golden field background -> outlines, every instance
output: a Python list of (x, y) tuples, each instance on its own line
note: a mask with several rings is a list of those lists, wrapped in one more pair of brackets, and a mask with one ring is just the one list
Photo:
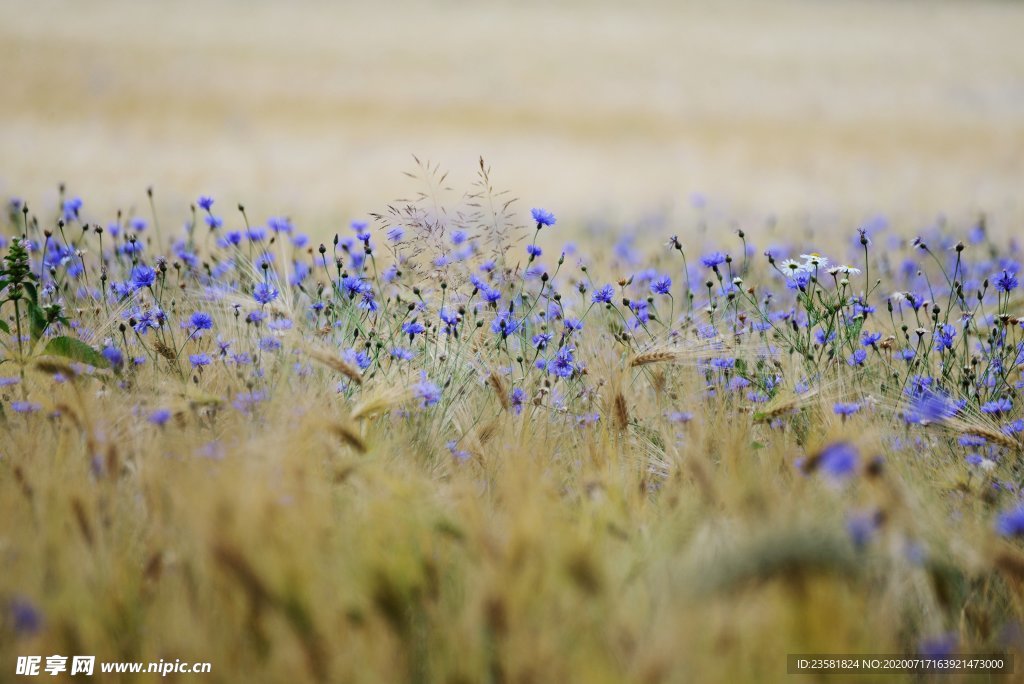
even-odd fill
[[(239, 351), (264, 349), (264, 328), (244, 322), (253, 311), (254, 251), (213, 248), (209, 231), (196, 241), (197, 265), (109, 307), (65, 287), (78, 336), (148, 358), (122, 374), (85, 372), (9, 349), (0, 379), (0, 680), (9, 681), (18, 656), (91, 653), (106, 661), (211, 661), (213, 674), (166, 681), (240, 682), (659, 683), (785, 681), (786, 653), (918, 653), (926, 642), (952, 640), (957, 651), (1024, 653), (1024, 551), (994, 529), (997, 514), (1020, 502), (991, 479), (1020, 481), (1020, 442), (990, 427), (1007, 455), (988, 476), (968, 469), (954, 440), (990, 426), (984, 419), (908, 429), (881, 353), (862, 369), (830, 356), (818, 389), (796, 392), (805, 370), (792, 356), (778, 370), (794, 388), (763, 408), (740, 392), (710, 391), (705, 362), (720, 351), (752, 365), (767, 353), (765, 335), (705, 344), (690, 321), (679, 341), (668, 328), (684, 301), (669, 300), (669, 324), (631, 339), (619, 328), (620, 310), (596, 307), (574, 343), (588, 370), (570, 383), (524, 369), (502, 379), (513, 353), (494, 340), (492, 311), (471, 308), (457, 347), (435, 328), (417, 340), (418, 358), (408, 366), (385, 360), (364, 377), (338, 354), (375, 344), (358, 326), (369, 315), (339, 296), (340, 319), (308, 318), (313, 292), (341, 275), (315, 266), (303, 292), (286, 284), (270, 311), (297, 324), (255, 367), (224, 359), (194, 368), (193, 352), (216, 354), (221, 334)], [(117, 206), (146, 212), (144, 188), (153, 183), (167, 227), (188, 217), (187, 204), (208, 193), (226, 218), (241, 200), (255, 221), (287, 212), (303, 232), (327, 234), (408, 191), (412, 153), (451, 168), (455, 188), (467, 187), (481, 154), (492, 164), (495, 184), (559, 215), (551, 240), (597, 216), (611, 216), (611, 232), (664, 207), (685, 207), (695, 191), (709, 196), (716, 218), (807, 213), (811, 240), (793, 240), (796, 254), (818, 248), (838, 260), (850, 254), (851, 222), (877, 210), (909, 218), (892, 232), (904, 235), (942, 211), (961, 217), (985, 208), (1001, 236), (966, 249), (972, 263), (1011, 253), (1002, 239), (1020, 225), (1024, 171), (1024, 3), (999, 2), (321, 3), (0, 0), (0, 193), (24, 196), (46, 222), (60, 180), (85, 200), (84, 220), (106, 223)], [(372, 320), (379, 343), (405, 343), (397, 327), (420, 286), (431, 317), (460, 289), (407, 271), (403, 281), (378, 293), (387, 312)], [(85, 285), (130, 278), (135, 261), (95, 230), (79, 234)], [(853, 288), (883, 273), (886, 293), (915, 281), (896, 272), (901, 252), (881, 237), (866, 255)], [(161, 335), (103, 340), (133, 304), (170, 311)], [(845, 442), (858, 447), (858, 472), (840, 483), (813, 472), (823, 447)], [(627, 280), (597, 229), (580, 247), (595, 283)], [(693, 230), (693, 213), (678, 223), (693, 265), (705, 236), (716, 249), (746, 249), (733, 231)], [(678, 255), (648, 235), (637, 241), (651, 267), (691, 286)], [(782, 288), (765, 259), (742, 274), (757, 296)], [(418, 406), (413, 390), (423, 371), (445, 389), (437, 407)], [(198, 265), (239, 262), (222, 295)], [(187, 320), (196, 311), (209, 312), (214, 326), (200, 337)], [(584, 281), (571, 257), (551, 280)], [(865, 408), (847, 419), (836, 415), (834, 403), (856, 400)], [(868, 542), (851, 541), (855, 521), (873, 526)], [(861, 682), (921, 681), (913, 676), (865, 675)], [(525, 389), (522, 414), (510, 405), (510, 385)], [(535, 285), (498, 279), (511, 298)], [(1017, 294), (998, 299), (1009, 314), (1021, 311)], [(566, 290), (565, 302), (581, 316), (585, 300)], [(899, 330), (879, 314), (871, 328)], [(272, 246), (288, 269), (284, 239)]]
[(1018, 216), (1024, 165), (1024, 55), (1019, 43), (1024, 4), (1008, 2), (566, 2), (548, 3), (434, 2), (342, 3), (55, 1), (2, 1), (0, 11), (0, 193), (51, 200), (62, 180), (97, 213), (143, 200), (142, 189), (150, 183), (179, 208), (202, 192), (228, 201), (243, 200), (258, 213), (280, 212), (332, 223), (374, 210), (408, 189), (399, 172), (411, 168), (411, 153), (438, 161), (463, 185), (481, 154), (493, 165), (496, 181), (532, 205), (547, 205), (565, 214), (610, 212), (619, 217), (658, 206), (683, 204), (697, 191), (734, 211), (905, 211), (916, 214), (984, 208), (999, 216)]

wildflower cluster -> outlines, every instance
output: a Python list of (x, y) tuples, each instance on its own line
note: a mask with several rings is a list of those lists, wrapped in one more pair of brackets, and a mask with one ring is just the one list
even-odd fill
[[(677, 425), (689, 422), (694, 404), (711, 403), (736, 412), (748, 410), (770, 430), (800, 430), (807, 397), (841, 382), (845, 389), (828, 410), (844, 425), (887, 411), (909, 429), (941, 435), (960, 453), (964, 471), (1013, 494), (1021, 478), (1016, 460), (1024, 427), (1019, 408), (1024, 324), (1016, 314), (1020, 267), (1015, 244), (1002, 253), (974, 230), (968, 246), (938, 227), (907, 243), (880, 221), (855, 231), (841, 261), (786, 245), (770, 246), (760, 258), (743, 230), (733, 245), (718, 243), (688, 259), (693, 240), (673, 235), (663, 249), (642, 257), (627, 239), (608, 254), (586, 254), (558, 236), (562, 226), (550, 210), (534, 207), (525, 225), (517, 225), (511, 203), (495, 204), (483, 165), (481, 185), (473, 211), (445, 213), (426, 200), (394, 206), (317, 244), (288, 218), (272, 217), (254, 225), (241, 204), (235, 213), (215, 212), (216, 200), (200, 196), (181, 229), (160, 234), (158, 217), (118, 216), (107, 224), (91, 221), (81, 199), (62, 199), (50, 218), (40, 218), (21, 200), (11, 202), (3, 260), (4, 360), (20, 371), (7, 379), (15, 386), (27, 365), (46, 355), (68, 357), (76, 374), (103, 370), (102, 382), (129, 394), (141, 372), (164, 375), (220, 393), (243, 415), (254, 416), (283, 374), (339, 373), (334, 386), (342, 401), (356, 402), (371, 379), (407, 388), (407, 400), (391, 414), (399, 418), (470, 408), (459, 404), (473, 387), (489, 387), (498, 395), (485, 411), (508, 410), (521, 420), (555, 421), (578, 428), (648, 429), (618, 401), (601, 402), (602, 384), (589, 369), (618, 367), (670, 397), (661, 414)], [(816, 468), (841, 480), (866, 463), (853, 442), (842, 441), (805, 456), (804, 471)], [(661, 362), (691, 365), (705, 388), (701, 396), (683, 397), (671, 389), (677, 381), (648, 367)], [(3, 408), (30, 418), (47, 402), (23, 386)], [(169, 429), (171, 413), (157, 405), (141, 408), (155, 427)], [(448, 425), (451, 452), (467, 460), (461, 433)], [(884, 256), (873, 253), (877, 241), (887, 244)], [(332, 359), (317, 371), (307, 361)]]

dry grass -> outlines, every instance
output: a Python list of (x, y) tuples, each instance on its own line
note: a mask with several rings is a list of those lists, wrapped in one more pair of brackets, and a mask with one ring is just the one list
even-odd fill
[[(913, 652), (924, 638), (954, 633), (960, 648), (1024, 652), (1024, 559), (1017, 544), (996, 537), (991, 521), (1012, 495), (994, 492), (993, 479), (1018, 480), (1019, 441), (978, 417), (919, 430), (902, 424), (897, 398), (866, 394), (864, 375), (843, 365), (811, 390), (782, 390), (766, 405), (709, 389), (705, 362), (724, 353), (748, 361), (764, 354), (765, 340), (701, 342), (691, 333), (624, 348), (618, 318), (590, 318), (578, 348), (587, 372), (572, 382), (534, 380), (520, 405), (510, 401), (511, 379), (487, 329), (467, 330), (463, 351), (450, 354), (435, 328), (424, 365), (457, 369), (440, 406), (422, 412), (413, 393), (417, 372), (363, 371), (339, 354), (344, 332), (295, 330), (257, 378), (223, 362), (185, 372), (187, 352), (212, 346), (211, 335), (177, 349), (164, 345), (136, 374), (87, 373), (51, 357), (29, 364), (23, 382), (0, 389), (0, 682), (11, 678), (17, 654), (94, 654), (104, 660), (212, 662), (211, 682), (781, 682), (788, 652)], [(734, 239), (734, 218), (760, 247), (777, 240), (840, 255), (849, 241), (846, 228), (877, 209), (913, 219), (904, 235), (939, 210), (962, 216), (987, 208), (996, 237), (1019, 225), (1024, 164), (1024, 52), (1018, 46), (1024, 3), (905, 2), (537, 3), (149, 3), (0, 2), (0, 190), (48, 207), (58, 180), (86, 199), (90, 221), (118, 208), (148, 216), (141, 189), (154, 182), (165, 231), (175, 230), (189, 201), (210, 192), (233, 223), (232, 198), (244, 199), (250, 215), (290, 214), (318, 245), (349, 219), (386, 206), (416, 151), (471, 170), (482, 152), (517, 195), (558, 210), (561, 223), (542, 238), (548, 260), (568, 233), (594, 261), (589, 275), (601, 283), (628, 277), (608, 254), (618, 216), (652, 248), (678, 229), (693, 250)], [(797, 460), (843, 440), (863, 455), (856, 476), (838, 485)], [(950, 439), (964, 434), (985, 437), (1009, 454), (992, 476), (968, 471)], [(217, 330), (240, 330), (228, 296), (214, 303), (191, 287), (175, 293), (175, 316), (211, 307)], [(116, 334), (118, 315), (81, 311), (90, 344)], [(43, 620), (39, 631), (19, 629), (7, 608), (14, 599), (32, 602)], [(851, 512), (879, 523), (873, 543), (860, 549), (846, 532)], [(249, 412), (231, 403), (256, 385), (269, 391)], [(863, 411), (842, 421), (830, 407), (856, 396)], [(693, 212), (685, 199), (692, 190), (710, 194), (709, 209)], [(29, 416), (5, 408), (26, 396), (42, 406)], [(171, 411), (164, 427), (145, 420), (158, 407)], [(652, 264), (679, 270), (661, 251)]]
[[(684, 428), (658, 420), (665, 404), (642, 378), (614, 397), (604, 427), (580, 432), (536, 406), (519, 417), (502, 409), (485, 381), (459, 400), (481, 408), (491, 424), (485, 447), (463, 464), (453, 461), (428, 421), (381, 418), (359, 427), (345, 417), (352, 409), (329, 390), (332, 376), (319, 370), (299, 385), (287, 380), (258, 411), (256, 420), (191, 405), (162, 429), (135, 420), (133, 403), (166, 396), (155, 378), (142, 375), (133, 394), (100, 393), (92, 380), (47, 393), (78, 412), (80, 424), (57, 420), (28, 431), (16, 415), (6, 421), (0, 487), (5, 571), (0, 589), (44, 597), (45, 631), (2, 648), (5, 664), (16, 654), (87, 651), (115, 660), (212, 660), (217, 681), (686, 681), (698, 672), (704, 681), (779, 680), (787, 651), (900, 651), (908, 633), (940, 633), (952, 627), (983, 641), (1020, 600), (998, 577), (1006, 558), (985, 559), (981, 482), (968, 483), (956, 502), (930, 484), (954, 477), (955, 462), (891, 453), (880, 476), (837, 490), (793, 467), (799, 438), (761, 426), (752, 416), (709, 404)], [(844, 508), (876, 506), (890, 516), (879, 541), (867, 555), (855, 553), (842, 531)], [(884, 420), (864, 415), (839, 427), (811, 422), (808, 432), (853, 439), (867, 453), (880, 449)], [(682, 398), (699, 396), (702, 381), (690, 372), (673, 375), (672, 391)], [(202, 377), (207, 392), (224, 393), (232, 382), (226, 373)], [(907, 544), (924, 545), (928, 561), (911, 562)], [(644, 436), (621, 431), (634, 420), (646, 426)], [(964, 517), (955, 527), (948, 522), (950, 504)]]

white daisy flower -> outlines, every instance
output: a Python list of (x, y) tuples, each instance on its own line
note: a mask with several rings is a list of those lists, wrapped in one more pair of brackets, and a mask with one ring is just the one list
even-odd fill
[(816, 253), (811, 253), (809, 254), (801, 254), (800, 257), (805, 260), (807, 268), (823, 268), (827, 266), (829, 262), (829, 258)]

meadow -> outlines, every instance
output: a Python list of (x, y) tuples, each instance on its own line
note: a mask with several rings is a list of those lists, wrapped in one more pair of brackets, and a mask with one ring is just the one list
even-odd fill
[(709, 229), (699, 201), (685, 221), (653, 221), (638, 234), (575, 243), (564, 238), (574, 219), (523, 205), (495, 187), (482, 159), (473, 184), (453, 190), (437, 165), (418, 163), (409, 195), (319, 244), (286, 217), (260, 218), (211, 196), (197, 197), (177, 224), (162, 223), (158, 190), (144, 192), (145, 211), (89, 222), (87, 201), (62, 187), (56, 207), (10, 200), (3, 247), (2, 449), (0, 463), (3, 575), (0, 662), (20, 655), (93, 653), (106, 660), (212, 662), (211, 681), (780, 681), (788, 653), (1020, 653), (1024, 579), (1020, 388), (1024, 348), (1019, 307), (1019, 244), (990, 237), (984, 216), (960, 225), (938, 222), (908, 236), (882, 218), (850, 227), (821, 254), (770, 222), (749, 230)]
[[(787, 653), (865, 653), (921, 655), (1024, 653), (1024, 437), (1020, 230), (1024, 181), (1024, 3), (995, 0), (807, 0), (464, 2), (0, 0), (0, 682), (17, 681), (19, 657), (92, 655), (102, 662), (210, 663), (210, 673), (39, 675), (51, 681), (585, 683), (847, 681), (840, 677), (787, 674)], [(857, 674), (857, 682), (930, 681), (922, 675)], [(1013, 677), (942, 675), (936, 681), (1008, 681)]]

